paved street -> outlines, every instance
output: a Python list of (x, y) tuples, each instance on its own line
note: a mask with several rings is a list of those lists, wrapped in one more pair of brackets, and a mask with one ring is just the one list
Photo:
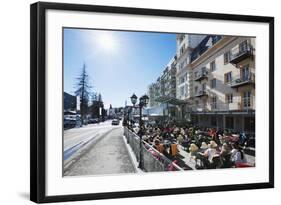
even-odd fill
[(88, 175), (107, 174), (134, 173), (135, 169), (123, 139), (123, 129), (121, 125), (117, 126), (112, 126), (110, 120), (99, 124), (93, 124), (80, 128), (75, 128), (64, 131), (64, 176)]

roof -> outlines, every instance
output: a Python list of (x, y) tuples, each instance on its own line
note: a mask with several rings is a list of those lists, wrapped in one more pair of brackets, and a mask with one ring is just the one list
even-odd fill
[(223, 37), (219, 35), (208, 35), (197, 45), (199, 46), (195, 47), (191, 54), (191, 62), (192, 62), (202, 55), (205, 52), (217, 42)]

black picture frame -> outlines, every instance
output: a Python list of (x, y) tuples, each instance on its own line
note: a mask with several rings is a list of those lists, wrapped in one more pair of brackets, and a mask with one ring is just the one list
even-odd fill
[[(195, 12), (164, 10), (104, 6), (75, 4), (55, 3), (39, 2), (31, 5), (30, 10), (30, 90), (30, 200), (39, 203), (84, 200), (91, 200), (117, 198), (161, 195), (180, 194), (204, 192), (212, 192), (236, 190), (270, 188), (274, 188), (274, 18), (262, 16), (236, 15), (212, 13)], [(46, 17), (46, 9), (74, 11), (98, 12), (105, 13), (114, 13), (157, 16), (166, 17), (175, 17), (201, 19), (228, 20), (254, 22), (261, 23), (265, 23), (269, 25), (269, 101), (269, 131), (268, 135), (269, 139), (269, 181), (261, 183), (254, 183), (234, 185), (208, 186), (201, 187), (149, 190), (118, 192), (79, 194), (52, 196), (46, 196), (46, 179), (45, 150), (46, 140), (45, 136), (46, 132), (45, 124), (46, 108), (46, 98), (45, 94), (46, 84), (45, 77), (46, 71), (45, 65), (46, 61), (45, 57)]]

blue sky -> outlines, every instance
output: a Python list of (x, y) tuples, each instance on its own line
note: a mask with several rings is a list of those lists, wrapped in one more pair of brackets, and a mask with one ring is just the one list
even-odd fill
[(124, 106), (126, 100), (130, 105), (130, 96), (134, 93), (139, 97), (147, 92), (148, 85), (156, 80), (164, 69), (169, 61), (176, 54), (176, 38), (175, 34), (140, 32), (107, 31), (101, 30), (72, 29), (64, 29), (64, 91), (73, 94), (75, 90), (76, 79), (80, 73), (84, 62), (86, 65), (86, 69), (90, 77), (90, 83), (93, 87), (93, 91), (101, 93), (107, 109), (110, 103), (114, 107)]

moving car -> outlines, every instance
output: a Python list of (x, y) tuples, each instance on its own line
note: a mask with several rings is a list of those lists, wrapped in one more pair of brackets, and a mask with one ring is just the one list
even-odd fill
[(117, 119), (113, 119), (111, 124), (114, 125), (119, 125), (119, 120)]

